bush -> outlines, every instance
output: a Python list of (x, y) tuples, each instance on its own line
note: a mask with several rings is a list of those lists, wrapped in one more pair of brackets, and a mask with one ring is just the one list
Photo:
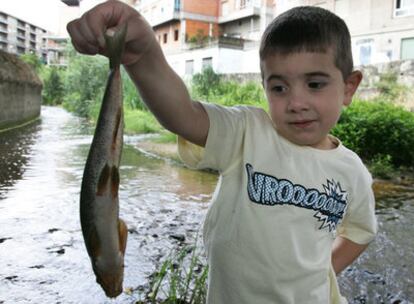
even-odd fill
[(378, 155), (372, 159), (368, 164), (370, 172), (375, 176), (381, 178), (386, 179), (390, 179), (392, 176), (394, 169), (391, 163), (391, 156), (387, 155)]
[(124, 114), (125, 120), (125, 133), (151, 133), (158, 132), (162, 130), (162, 128), (155, 118), (152, 113), (148, 111), (134, 110), (126, 110)]
[(193, 76), (191, 89), (193, 98), (212, 102), (227, 106), (239, 105), (240, 104), (258, 106), (267, 109), (267, 103), (262, 86), (258, 83), (252, 82), (241, 84), (234, 81), (223, 81), (221, 76), (215, 73), (211, 67), (203, 69), (202, 73), (196, 74)]
[(212, 67), (205, 67), (202, 72), (194, 75), (192, 79), (192, 88), (195, 95), (204, 99), (209, 100), (209, 96), (213, 94), (215, 89), (219, 87), (221, 80), (221, 76), (215, 73)]
[(94, 103), (100, 103), (102, 99), (108, 76), (109, 67), (108, 62), (105, 58), (98, 56), (91, 57), (82, 55), (75, 55), (69, 58), (69, 64), (65, 74), (65, 78), (64, 82), (65, 92), (64, 105), (68, 110), (72, 111), (74, 110), (77, 115), (84, 117), (90, 117), (90, 110)]
[(402, 99), (406, 98), (408, 91), (407, 87), (398, 83), (398, 78), (396, 73), (388, 72), (390, 73), (385, 73), (380, 75), (380, 81), (375, 85), (379, 91), (382, 99), (391, 102), (396, 102)]
[(333, 135), (337, 136), (346, 146), (356, 152), (364, 159), (369, 161), (377, 158), (386, 157), (395, 166), (414, 166), (414, 113), (409, 112), (400, 107), (388, 102), (378, 100), (374, 102), (364, 101), (355, 101), (343, 112), (338, 124), (333, 130)]
[(121, 75), (123, 84), (123, 98), (124, 104), (128, 109), (137, 110), (147, 110), (146, 106), (142, 100), (134, 84), (124, 69), (122, 67), (122, 71)]
[(41, 59), (34, 53), (28, 53), (20, 55), (20, 59), (32, 66), (36, 73), (39, 74), (43, 68), (43, 64)]
[(43, 103), (49, 105), (58, 105), (63, 102), (64, 92), (64, 88), (61, 73), (56, 67), (47, 68), (43, 74), (43, 86), (42, 95)]

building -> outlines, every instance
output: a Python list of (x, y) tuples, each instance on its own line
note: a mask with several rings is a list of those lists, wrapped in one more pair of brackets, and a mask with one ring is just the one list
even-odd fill
[(140, 0), (135, 6), (140, 13), (145, 17), (154, 29), (157, 38), (172, 68), (181, 76), (190, 76), (201, 71), (205, 66), (212, 66), (216, 72), (225, 74), (232, 73), (251, 73), (258, 72), (259, 66), (257, 52), (258, 41), (264, 29), (273, 17), (273, 0), (200, 0), (196, 1), (184, 0)]
[(138, 0), (135, 6), (144, 16), (153, 27), (159, 42), (171, 66), (180, 76), (191, 75), (200, 71), (206, 66), (211, 65), (216, 72), (225, 74), (230, 73), (259, 73), (258, 47), (260, 38), (265, 28), (274, 17), (295, 6), (306, 5), (318, 6), (332, 11), (345, 20), (351, 32), (353, 53), (355, 65), (366, 65), (401, 60), (414, 59), (414, 1), (406, 0), (222, 0), (200, 0), (196, 1), (182, 0)]
[(276, 16), (286, 10), (295, 6), (302, 5), (313, 5), (322, 7), (332, 11), (343, 19), (349, 27), (352, 39), (352, 45), (355, 65), (366, 65), (401, 60), (414, 59), (414, 1), (406, 0), (295, 0), (282, 0), (277, 2), (274, 12)]
[(1, 49), (7, 52), (16, 54), (33, 53), (46, 60), (46, 54), (43, 49), (45, 41), (43, 37), (46, 32), (46, 30), (3, 12), (0, 12), (0, 49)]

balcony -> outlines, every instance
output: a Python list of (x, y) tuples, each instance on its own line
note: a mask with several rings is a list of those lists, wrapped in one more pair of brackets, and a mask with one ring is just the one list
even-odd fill
[(18, 29), (25, 31), (26, 29), (26, 24), (20, 21), (18, 21), (17, 26)]
[(17, 34), (17, 38), (20, 39), (25, 40), (26, 38), (26, 36), (24, 32), (18, 31)]
[(7, 26), (1, 26), (0, 24), (0, 33), (3, 33), (8, 34), (8, 31)]
[(26, 46), (25, 41), (19, 40), (17, 42), (17, 46), (23, 48), (27, 47)]
[(0, 15), (0, 24), (3, 24), (7, 25), (8, 23), (7, 17), (4, 15)]
[(188, 42), (187, 43), (185, 49), (190, 50), (192, 50), (202, 48), (216, 47), (223, 48), (237, 49), (242, 50), (244, 47), (244, 39), (231, 37), (220, 36), (219, 38), (215, 38), (213, 39), (206, 37), (204, 38), (206, 39), (199, 39), (198, 41)]
[(223, 16), (220, 16), (218, 22), (220, 24), (222, 24), (242, 19), (250, 17), (259, 16), (260, 16), (260, 10), (261, 10), (259, 1), (248, 1), (247, 3), (242, 6), (238, 9), (234, 10)]

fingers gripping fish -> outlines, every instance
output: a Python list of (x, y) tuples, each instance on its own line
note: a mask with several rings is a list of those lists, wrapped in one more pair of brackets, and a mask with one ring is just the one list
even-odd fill
[(124, 126), (122, 98), (122, 86), (120, 72), (120, 63), (126, 32), (126, 26), (111, 36), (105, 36), (110, 64), (110, 71), (104, 96), (95, 132), (86, 163), (82, 182), (80, 198), (80, 217), (83, 236), (96, 278), (108, 297), (115, 297), (122, 293), (122, 289), (124, 265), (124, 256), (127, 238), (127, 226), (119, 217), (119, 203), (118, 199), (119, 177), (119, 168), (123, 143), (123, 130)]

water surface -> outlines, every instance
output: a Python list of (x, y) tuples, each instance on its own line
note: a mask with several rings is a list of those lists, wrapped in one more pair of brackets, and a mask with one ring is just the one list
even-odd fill
[[(142, 297), (138, 287), (147, 284), (149, 275), (154, 272), (159, 261), (180, 243), (192, 243), (200, 227), (217, 180), (215, 175), (186, 169), (170, 161), (152, 157), (135, 149), (136, 141), (143, 140), (142, 136), (126, 137), (121, 169), (120, 212), (129, 227), (124, 286), (132, 292), (128, 294), (124, 293), (115, 300), (108, 300), (95, 281), (81, 235), (79, 219), (79, 193), (84, 164), (92, 137), (92, 130), (86, 122), (58, 108), (43, 107), (41, 121), (26, 127), (0, 134), (0, 304), (29, 303), (89, 303), (133, 303)], [(377, 183), (376, 191), (379, 232), (377, 239), (361, 257), (339, 276), (341, 290), (351, 303), (414, 303), (414, 189), (410, 184), (400, 185)]]

